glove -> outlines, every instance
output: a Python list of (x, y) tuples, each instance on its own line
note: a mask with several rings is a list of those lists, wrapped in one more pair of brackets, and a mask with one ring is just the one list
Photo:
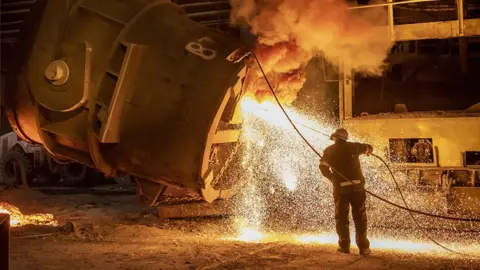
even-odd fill
[(368, 156), (373, 153), (373, 147), (371, 145), (367, 145), (367, 149), (365, 153), (367, 156)]

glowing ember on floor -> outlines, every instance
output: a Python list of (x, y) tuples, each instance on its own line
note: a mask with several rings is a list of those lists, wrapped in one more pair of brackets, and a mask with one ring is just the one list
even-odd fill
[[(226, 240), (230, 240), (246, 242), (259, 243), (283, 242), (288, 243), (292, 242), (302, 244), (329, 245), (337, 246), (338, 236), (334, 233), (330, 233), (310, 234), (300, 235), (281, 233), (264, 233), (255, 229), (241, 228), (239, 234), (235, 237), (226, 238)], [(397, 239), (386, 237), (375, 236), (370, 238), (371, 248), (378, 250), (416, 253), (445, 254), (446, 251), (431, 242), (425, 241), (406, 239)], [(465, 243), (459, 242), (451, 243), (456, 249), (466, 254), (476, 254), (480, 249), (480, 245), (465, 245)], [(356, 242), (354, 238), (354, 233), (352, 230), (352, 248), (356, 248)]]
[[(388, 249), (405, 251), (420, 252), (440, 251), (441, 249), (437, 246), (433, 244), (429, 243), (419, 242), (407, 240), (400, 240), (381, 238), (370, 238), (371, 248), (382, 249)], [(331, 244), (336, 245), (338, 241), (337, 235), (333, 233), (328, 234), (310, 235), (304, 235), (296, 237), (296, 240), (301, 243), (310, 243), (327, 244)], [(352, 246), (356, 246), (355, 239), (352, 239)], [(352, 237), (355, 232), (351, 232)]]
[(247, 228), (243, 228), (242, 230), (241, 228), (239, 235), (235, 238), (241, 241), (252, 242), (257, 242), (262, 240), (265, 236), (260, 232), (254, 229)]
[(4, 202), (0, 202), (0, 213), (5, 213), (10, 215), (10, 225), (14, 227), (18, 227), (30, 224), (37, 225), (43, 225), (58, 226), (58, 222), (54, 218), (52, 214), (39, 214), (25, 215), (16, 207), (10, 204)]

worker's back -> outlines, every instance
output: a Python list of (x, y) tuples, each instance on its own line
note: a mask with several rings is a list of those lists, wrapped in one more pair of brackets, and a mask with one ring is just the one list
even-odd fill
[(339, 139), (336, 143), (326, 148), (321, 161), (328, 164), (333, 173), (333, 178), (332, 180), (335, 192), (342, 194), (358, 191), (363, 189), (365, 181), (360, 165), (359, 156), (367, 152), (370, 146), (366, 144), (348, 142)]

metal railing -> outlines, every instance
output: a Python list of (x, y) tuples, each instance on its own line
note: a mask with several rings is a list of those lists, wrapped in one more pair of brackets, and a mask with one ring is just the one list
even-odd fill
[[(364, 5), (351, 7), (348, 9), (360, 9), (380, 7), (387, 7), (388, 11), (388, 26), (389, 34), (392, 40), (395, 40), (395, 27), (393, 6), (398, 5), (417, 3), (436, 2), (440, 0), (410, 0), (398, 1), (394, 2), (393, 0), (387, 0), (387, 3), (379, 4)], [(459, 36), (465, 36), (464, 11), (463, 0), (455, 0), (456, 2), (457, 20), (458, 24)]]

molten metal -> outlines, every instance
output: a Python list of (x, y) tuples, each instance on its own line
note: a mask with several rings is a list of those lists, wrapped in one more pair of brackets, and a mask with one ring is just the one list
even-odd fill
[(10, 225), (13, 227), (18, 227), (30, 224), (37, 225), (43, 225), (58, 226), (58, 221), (55, 220), (53, 214), (39, 214), (25, 215), (16, 207), (10, 204), (4, 202), (0, 202), (0, 213), (5, 213), (10, 215)]

